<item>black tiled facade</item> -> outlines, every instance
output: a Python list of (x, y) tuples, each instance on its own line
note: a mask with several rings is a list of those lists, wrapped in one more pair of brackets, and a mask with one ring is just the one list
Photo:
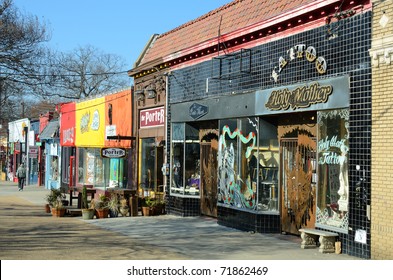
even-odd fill
[[(350, 76), (350, 95), (349, 144), (350, 148), (349, 159), (349, 227), (348, 234), (340, 233), (343, 253), (363, 258), (370, 258), (370, 222), (367, 217), (367, 205), (370, 205), (371, 147), (371, 60), (368, 51), (371, 47), (371, 12), (364, 12), (340, 21), (335, 38), (329, 39), (326, 26), (307, 31), (261, 45), (235, 55), (223, 57), (224, 53), (220, 52), (222, 59), (215, 59), (185, 68), (173, 71), (169, 77), (169, 105), (177, 103), (233, 94), (239, 94), (248, 92), (346, 75)], [(218, 207), (218, 223), (224, 225), (248, 231), (265, 232), (280, 232), (280, 215), (273, 215), (247, 212), (225, 207)], [(278, 63), (280, 56), (286, 56), (289, 50), (299, 44), (315, 47), (318, 56), (323, 56), (327, 64), (327, 72), (322, 76), (316, 71), (314, 63), (310, 63), (304, 59), (295, 59), (288, 64), (279, 75), (276, 83), (272, 77), (272, 73), (274, 69), (278, 70)], [(169, 213), (185, 216), (199, 215), (199, 205), (198, 200), (178, 197), (170, 197)], [(367, 231), (367, 244), (362, 244), (354, 241), (356, 229), (363, 229)], [(356, 186), (361, 181), (361, 192), (356, 192)], [(167, 119), (170, 125), (170, 106)], [(166, 143), (169, 155), (170, 143)], [(168, 140), (170, 131), (168, 127)], [(221, 68), (217, 67), (221, 62)]]

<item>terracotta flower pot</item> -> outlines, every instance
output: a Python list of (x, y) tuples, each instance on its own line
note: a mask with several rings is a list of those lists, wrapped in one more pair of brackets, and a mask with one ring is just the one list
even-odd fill
[(109, 213), (109, 209), (108, 208), (104, 208), (102, 209), (96, 209), (96, 218), (100, 219), (101, 217), (101, 219), (104, 218), (108, 218)]
[(53, 218), (54, 217), (64, 217), (65, 215), (66, 209), (64, 208), (52, 208), (51, 210)]
[(142, 212), (143, 216), (152, 216), (153, 214), (153, 208), (149, 207), (142, 207)]
[(47, 213), (51, 213), (50, 205), (49, 204), (45, 204), (45, 212)]

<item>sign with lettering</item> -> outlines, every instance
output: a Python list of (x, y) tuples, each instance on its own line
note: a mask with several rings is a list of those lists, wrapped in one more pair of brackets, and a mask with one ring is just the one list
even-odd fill
[(261, 90), (256, 92), (255, 101), (255, 115), (265, 115), (287, 113), (300, 112), (314, 110), (328, 110), (349, 107), (349, 94), (350, 88), (348, 74), (340, 77), (336, 77), (331, 79), (321, 79), (316, 81), (272, 88)]
[(140, 128), (149, 128), (159, 126), (161, 126), (165, 124), (165, 110), (163, 106), (161, 107), (153, 108), (140, 111)]
[(202, 117), (208, 113), (208, 107), (197, 103), (193, 103), (190, 107), (189, 109), (189, 113), (190, 117), (196, 120)]
[(288, 64), (291, 60), (292, 61), (296, 59), (301, 59), (305, 58), (308, 62), (313, 63), (315, 62), (315, 68), (320, 75), (325, 74), (327, 70), (327, 65), (326, 61), (322, 56), (318, 57), (316, 49), (312, 46), (307, 46), (304, 44), (298, 44), (287, 51), (287, 56), (280, 56), (278, 62), (278, 70), (276, 66), (272, 72), (272, 77), (277, 83), (279, 75), (282, 71)]
[(122, 158), (126, 156), (126, 149), (122, 148), (102, 148), (101, 151), (101, 157), (106, 158)]
[(293, 90), (289, 90), (288, 88), (273, 90), (270, 96), (268, 101), (265, 105), (267, 109), (274, 110), (286, 110), (291, 107), (294, 110), (298, 108), (306, 108), (313, 104), (322, 103), (326, 103), (333, 91), (333, 87), (331, 85), (321, 86), (317, 82), (308, 86), (306, 85), (298, 87)]
[(75, 122), (76, 122), (75, 115), (75, 108), (76, 106), (74, 102), (70, 102), (70, 103), (61, 104), (60, 107), (60, 115), (61, 113), (60, 122), (60, 140), (61, 146), (74, 146), (75, 144), (76, 137)]

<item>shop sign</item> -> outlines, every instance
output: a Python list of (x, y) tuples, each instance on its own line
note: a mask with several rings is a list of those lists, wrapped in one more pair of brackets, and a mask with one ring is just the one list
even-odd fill
[(279, 56), (278, 70), (276, 72), (276, 66), (272, 73), (272, 77), (277, 83), (279, 75), (282, 71), (288, 64), (291, 60), (292, 61), (296, 59), (301, 59), (305, 58), (308, 62), (313, 63), (315, 62), (315, 68), (319, 74), (325, 74), (327, 70), (327, 64), (325, 59), (321, 56), (318, 57), (316, 49), (312, 46), (307, 46), (304, 44), (300, 44), (293, 47), (288, 50), (287, 56)]
[(34, 146), (30, 146), (29, 149), (29, 158), (38, 158), (38, 147)]
[(202, 117), (208, 113), (208, 107), (197, 103), (193, 103), (190, 107), (189, 109), (189, 113), (190, 117), (196, 120)]
[(126, 156), (126, 150), (123, 148), (102, 148), (101, 151), (101, 157), (106, 158), (122, 158)]
[(63, 144), (68, 143), (74, 143), (74, 127), (69, 127), (71, 128), (67, 128), (63, 130)]
[(140, 128), (148, 128), (152, 127), (161, 126), (165, 124), (165, 111), (163, 106), (161, 107), (143, 110), (140, 111)]
[(314, 104), (321, 103), (326, 103), (333, 91), (333, 87), (330, 85), (321, 85), (317, 82), (309, 86), (305, 85), (297, 87), (293, 90), (287, 88), (275, 90), (271, 92), (268, 101), (265, 105), (268, 109), (277, 111), (278, 110), (286, 110), (290, 108), (294, 110), (298, 108), (305, 108), (309, 107)]

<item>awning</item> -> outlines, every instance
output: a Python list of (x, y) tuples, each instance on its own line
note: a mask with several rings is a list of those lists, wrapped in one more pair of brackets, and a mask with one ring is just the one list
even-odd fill
[(40, 139), (43, 140), (48, 139), (59, 138), (59, 122), (57, 119), (56, 121), (52, 121), (47, 124), (47, 125), (43, 130), (40, 135)]

